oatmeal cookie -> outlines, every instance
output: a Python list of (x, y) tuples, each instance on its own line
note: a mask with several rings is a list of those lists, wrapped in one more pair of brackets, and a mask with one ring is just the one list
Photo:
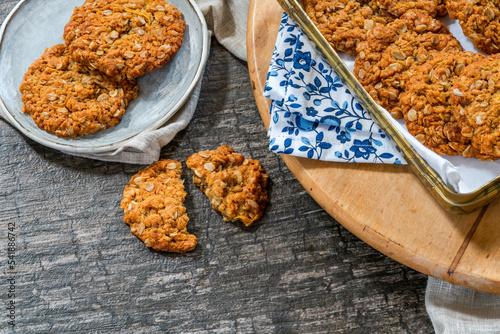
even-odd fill
[(185, 22), (182, 18), (182, 13), (172, 5), (163, 0), (86, 0), (82, 6), (76, 8), (69, 22), (65, 27), (63, 37), (74, 59), (86, 65), (91, 66), (111, 76), (116, 76), (120, 75), (124, 78), (134, 78), (153, 71), (161, 67), (171, 59), (181, 46), (185, 30)]
[(500, 52), (500, 2), (489, 0), (476, 0), (472, 1), (466, 0), (447, 0), (447, 6), (449, 14), (452, 18), (458, 20), (464, 33), (475, 46), (479, 50), (487, 54), (494, 54)]
[(124, 210), (124, 221), (131, 226), (131, 232), (141, 239), (146, 246), (161, 251), (182, 253), (195, 249), (197, 242), (196, 237), (187, 231), (186, 226), (189, 220), (184, 204), (186, 194), (181, 176), (182, 172), (181, 162), (165, 159), (156, 162), (139, 172), (130, 179), (129, 185), (125, 187), (120, 207)]
[(127, 80), (118, 82), (114, 79), (78, 63), (73, 60), (64, 44), (59, 44), (46, 49), (41, 58), (34, 61), (24, 76), (22, 83), (19, 89), (22, 95), (23, 106), (22, 111), (28, 113), (39, 127), (60, 137), (75, 137), (80, 135), (91, 134), (115, 125), (119, 122), (130, 100), (136, 98), (138, 89), (135, 80)]
[(242, 155), (235, 152), (231, 147), (224, 145), (212, 151), (205, 150), (194, 154), (187, 159), (186, 163), (193, 173), (193, 181), (209, 198), (213, 208), (221, 213), (225, 221), (233, 221), (240, 220), (248, 227), (261, 217), (268, 202), (267, 192), (266, 188), (269, 176), (258, 160), (247, 159)]
[(387, 109), (394, 118), (402, 118), (401, 106), (399, 102), (401, 95), (404, 91), (406, 79), (410, 77), (415, 67), (432, 58), (434, 53), (440, 51), (457, 52), (462, 50), (459, 41), (451, 35), (447, 28), (439, 21), (418, 10), (410, 10), (400, 18), (384, 27), (375, 27), (368, 32), (366, 41), (358, 45), (358, 54), (355, 61), (354, 72), (359, 81), (378, 104)]
[(445, 16), (447, 13), (446, 5), (444, 0), (422, 0), (418, 1), (414, 0), (377, 0), (380, 7), (386, 9), (390, 13), (398, 17), (402, 16), (406, 12), (412, 9), (417, 9), (425, 11), (429, 15), (433, 17), (440, 16)]
[(468, 66), (462, 71), (461, 75), (454, 80), (451, 92), (451, 103), (453, 112), (462, 129), (461, 134), (466, 137), (471, 139), (471, 144), (483, 154), (495, 157), (500, 159), (500, 54), (489, 56), (482, 60), (473, 63)]
[(350, 55), (356, 55), (356, 48), (357, 44), (364, 40), (367, 31), (371, 28), (379, 25), (383, 26), (394, 20), (394, 17), (383, 10), (380, 10), (375, 0), (370, 1), (362, 0), (355, 1), (347, 0), (302, 0), (302, 5), (308, 15), (334, 49)]
[(473, 157), (485, 160), (492, 160), (490, 156), (481, 155), (478, 150), (471, 146), (470, 138), (464, 137), (452, 111), (450, 99), (450, 89), (455, 78), (461, 74), (465, 67), (485, 57), (481, 55), (469, 52), (449, 53), (439, 53), (431, 60), (426, 62), (416, 70), (416, 75), (409, 79), (406, 85), (406, 89), (401, 98), (401, 103), (405, 121), (408, 131), (424, 145), (440, 155), (461, 155), (467, 158)]

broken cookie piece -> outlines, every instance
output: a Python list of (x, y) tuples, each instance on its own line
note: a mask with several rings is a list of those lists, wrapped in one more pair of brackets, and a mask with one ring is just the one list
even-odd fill
[(221, 213), (225, 221), (233, 221), (240, 220), (247, 226), (251, 225), (262, 216), (268, 202), (268, 198), (266, 189), (269, 176), (261, 165), (260, 161), (252, 159), (247, 159), (242, 155), (235, 152), (231, 147), (224, 145), (212, 151), (207, 150), (194, 154), (187, 159), (186, 164), (193, 174), (193, 181), (209, 198), (213, 208)]
[(120, 207), (125, 210), (124, 221), (131, 226), (131, 232), (141, 239), (147, 246), (160, 251), (183, 253), (194, 249), (197, 243), (196, 237), (187, 231), (186, 226), (189, 220), (184, 203), (186, 194), (181, 176), (182, 172), (181, 162), (166, 159), (155, 162), (139, 172), (130, 179), (129, 185), (125, 187)]

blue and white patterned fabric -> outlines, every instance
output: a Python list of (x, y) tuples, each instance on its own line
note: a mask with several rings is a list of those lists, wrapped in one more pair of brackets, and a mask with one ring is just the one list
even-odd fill
[(281, 154), (289, 154), (294, 156), (341, 162), (406, 164), (402, 154), (398, 152), (394, 144), (378, 127), (340, 80), (334, 71), (320, 56), (314, 45), (291, 18), (284, 12), (282, 19), (275, 48), (269, 70), (265, 88), (264, 95), (272, 100), (270, 125), (268, 135), (270, 139), (270, 151)]

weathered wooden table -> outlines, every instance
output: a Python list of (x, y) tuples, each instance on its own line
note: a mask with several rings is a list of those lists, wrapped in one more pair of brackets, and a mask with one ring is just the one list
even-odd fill
[[(427, 277), (384, 256), (352, 235), (325, 212), (296, 181), (279, 156), (268, 153), (266, 132), (255, 104), (246, 63), (237, 60), (213, 39), (199, 104), (191, 124), (162, 150), (161, 157), (184, 160), (194, 152), (227, 144), (249, 157), (260, 159), (271, 176), (270, 203), (263, 218), (253, 227), (223, 222), (185, 172), (190, 231), (197, 235), (199, 244), (194, 251), (184, 255), (159, 253), (150, 250), (129, 231), (119, 205), (123, 189), (131, 175), (144, 166), (103, 162), (66, 155), (33, 142), (0, 119), (0, 288), (2, 299), (0, 332), (31, 333), (107, 332), (152, 333), (156, 332), (187, 333), (431, 333), (432, 327), (425, 310), (424, 295)], [(17, 1), (0, 0), (0, 14), (2, 21)], [(15, 233), (15, 251), (8, 252), (9, 232)], [(14, 270), (10, 269), (8, 260), (15, 260)], [(15, 327), (8, 323), (15, 317)]]

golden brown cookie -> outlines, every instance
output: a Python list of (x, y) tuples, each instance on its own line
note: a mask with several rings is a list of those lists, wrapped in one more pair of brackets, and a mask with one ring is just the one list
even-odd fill
[(166, 159), (155, 162), (139, 172), (130, 179), (129, 185), (125, 187), (120, 207), (124, 210), (124, 221), (131, 226), (131, 232), (141, 239), (147, 246), (160, 251), (182, 253), (195, 249), (197, 242), (196, 237), (187, 231), (186, 226), (189, 220), (184, 204), (186, 194), (181, 176), (182, 172), (181, 162)]
[(81, 6), (76, 8), (69, 22), (65, 27), (63, 37), (74, 59), (87, 65), (95, 68), (111, 76), (121, 76), (129, 78), (134, 78), (162, 67), (180, 49), (183, 39), (185, 28), (185, 22), (182, 18), (182, 13), (172, 5), (163, 0), (88, 0)]
[(269, 176), (258, 160), (247, 159), (242, 155), (235, 152), (231, 147), (224, 145), (212, 151), (207, 150), (194, 154), (187, 159), (186, 163), (193, 173), (193, 181), (209, 198), (213, 208), (221, 213), (225, 221), (233, 221), (240, 220), (248, 227), (261, 217), (268, 202), (267, 192), (266, 188)]
[(433, 17), (446, 15), (447, 13), (446, 5), (444, 0), (377, 0), (380, 7), (386, 9), (390, 13), (398, 17), (402, 16), (406, 12), (412, 9), (416, 9), (425, 11), (429, 15)]
[(334, 49), (352, 55), (356, 55), (356, 48), (357, 44), (364, 40), (367, 31), (375, 26), (381, 25), (383, 26), (394, 20), (394, 17), (385, 11), (379, 9), (374, 0), (370, 1), (330, 0), (302, 0), (302, 5), (308, 15)]
[(472, 145), (479, 150), (482, 154), (500, 158), (500, 54), (489, 56), (482, 60), (472, 63), (463, 70), (460, 76), (455, 79), (452, 87), (451, 102), (454, 114), (462, 129), (461, 134), (466, 137), (471, 139)]
[(41, 128), (62, 137), (75, 137), (80, 135), (91, 134), (115, 125), (120, 121), (130, 100), (136, 98), (138, 89), (135, 80), (127, 80), (118, 82), (114, 79), (78, 63), (71, 58), (65, 45), (59, 44), (45, 50), (41, 57), (33, 62), (24, 76), (20, 89), (24, 105), (22, 110), (29, 113), (37, 125)]
[(420, 65), (432, 57), (433, 53), (440, 51), (457, 52), (462, 50), (459, 41), (451, 35), (446, 27), (439, 21), (418, 10), (410, 10), (400, 18), (384, 27), (375, 27), (368, 32), (366, 41), (358, 45), (358, 54), (355, 61), (354, 72), (359, 81), (378, 104), (387, 109), (394, 118), (402, 118), (402, 113), (399, 101), (402, 93), (404, 92), (406, 79), (410, 77), (415, 66)]
[(449, 14), (454, 19), (458, 20), (465, 36), (467, 36), (477, 49), (487, 54), (494, 54), (500, 52), (500, 2), (489, 0), (476, 0), (472, 1), (466, 0), (447, 0), (446, 2)]
[(461, 133), (461, 129), (452, 111), (450, 99), (450, 93), (453, 80), (462, 73), (465, 67), (474, 62), (484, 58), (482, 55), (469, 52), (449, 53), (442, 52), (435, 55), (433, 59), (426, 62), (417, 69), (414, 76), (407, 81), (405, 92), (400, 98), (407, 130), (424, 145), (440, 155), (461, 155), (467, 158), (473, 157), (485, 160), (492, 160), (492, 157), (483, 155), (471, 145), (470, 138), (464, 137)]

